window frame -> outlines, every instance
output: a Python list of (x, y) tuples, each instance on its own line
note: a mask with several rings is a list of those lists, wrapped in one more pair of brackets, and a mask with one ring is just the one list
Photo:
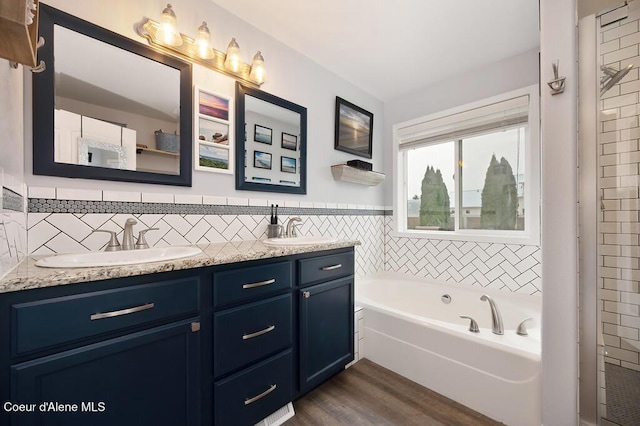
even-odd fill
[[(391, 237), (422, 238), (444, 240), (529, 245), (540, 245), (540, 210), (541, 206), (540, 187), (540, 129), (539, 96), (538, 85), (532, 85), (485, 99), (392, 125), (393, 141), (392, 159), (393, 163), (393, 220)], [(459, 229), (460, 211), (460, 166), (455, 166), (455, 206), (454, 231), (415, 230), (407, 228), (407, 192), (407, 150), (400, 151), (401, 139), (399, 135), (401, 130), (445, 117), (463, 113), (507, 100), (529, 95), (528, 119), (525, 129), (525, 181), (524, 200), (525, 224), (524, 231)], [(459, 139), (449, 139), (454, 141), (455, 151), (453, 161), (460, 158), (459, 148)]]

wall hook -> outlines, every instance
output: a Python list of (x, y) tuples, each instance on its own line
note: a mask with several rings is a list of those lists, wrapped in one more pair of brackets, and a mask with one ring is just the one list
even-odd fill
[(565, 81), (566, 77), (559, 77), (559, 73), (558, 68), (559, 64), (559, 60), (555, 60), (552, 64), (554, 76), (554, 79), (547, 83), (551, 90), (551, 94), (554, 95), (559, 94), (563, 92), (565, 87)]

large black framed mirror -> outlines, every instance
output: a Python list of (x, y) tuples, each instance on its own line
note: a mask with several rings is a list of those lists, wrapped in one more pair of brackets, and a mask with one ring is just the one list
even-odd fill
[(306, 194), (307, 109), (304, 107), (260, 90), (236, 83), (236, 189), (299, 194)]
[(39, 58), (46, 62), (46, 71), (33, 75), (33, 174), (42, 175), (186, 186), (192, 186), (192, 64), (158, 52), (147, 46), (44, 4), (40, 4), (39, 32), (46, 42), (38, 51)]

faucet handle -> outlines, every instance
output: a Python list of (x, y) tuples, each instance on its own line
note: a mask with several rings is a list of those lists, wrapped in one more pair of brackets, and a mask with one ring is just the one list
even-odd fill
[(522, 321), (517, 328), (516, 333), (519, 335), (523, 336), (527, 336), (528, 334), (525, 324), (528, 321), (533, 320), (533, 318), (529, 317)]
[(479, 333), (480, 330), (479, 329), (477, 322), (472, 318), (468, 316), (462, 315), (460, 315), (460, 318), (467, 319), (469, 319), (470, 320), (469, 331), (475, 333)]
[(122, 248), (117, 238), (117, 233), (114, 231), (100, 229), (96, 229), (91, 232), (102, 232), (109, 233), (110, 235), (110, 239), (106, 246), (104, 250), (107, 251), (118, 251), (122, 249)]
[(135, 249), (144, 249), (149, 248), (149, 246), (146, 240), (145, 236), (146, 232), (154, 230), (159, 230), (159, 228), (148, 228), (140, 231), (135, 245)]

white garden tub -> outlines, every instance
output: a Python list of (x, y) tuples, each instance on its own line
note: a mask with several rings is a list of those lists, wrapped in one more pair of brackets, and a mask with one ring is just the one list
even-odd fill
[[(364, 308), (364, 338), (360, 352), (367, 358), (422, 385), (492, 418), (510, 425), (541, 425), (540, 297), (536, 296), (513, 294), (508, 291), (490, 291), (450, 283), (438, 284), (395, 273), (383, 273), (356, 280), (356, 303)], [(505, 335), (493, 334), (491, 328), (491, 313), (489, 304), (479, 299), (485, 293), (493, 298), (502, 314)], [(470, 333), (468, 320), (459, 318), (460, 314), (470, 316), (478, 322), (481, 333)], [(530, 317), (534, 320), (527, 322), (528, 336), (516, 335), (516, 329), (522, 320)], [(451, 303), (445, 304), (441, 299), (444, 294), (451, 296)]]

